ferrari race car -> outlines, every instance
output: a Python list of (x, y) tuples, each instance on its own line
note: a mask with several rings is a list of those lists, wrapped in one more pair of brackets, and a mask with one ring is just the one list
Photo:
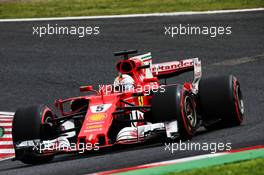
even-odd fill
[[(197, 58), (153, 64), (151, 53), (129, 57), (129, 55), (137, 53), (136, 49), (114, 53), (117, 56), (123, 57), (116, 65), (118, 75), (113, 84), (107, 85), (102, 85), (96, 90), (91, 86), (81, 86), (79, 91), (87, 93), (84, 96), (55, 100), (55, 106), (59, 111), (59, 115), (44, 105), (19, 108), (15, 113), (12, 126), (12, 135), (15, 152), (15, 156), (14, 160), (19, 160), (27, 164), (43, 163), (52, 160), (55, 155), (61, 153), (94, 151), (106, 147), (110, 147), (115, 145), (141, 143), (159, 137), (170, 139), (177, 139), (188, 140), (192, 138), (199, 127), (204, 127), (209, 130), (240, 125), (243, 120), (244, 106), (240, 85), (236, 77), (232, 75), (207, 78), (201, 78), (202, 74), (201, 61)], [(171, 84), (161, 83), (160, 79), (166, 79), (190, 71), (194, 71), (194, 76), (193, 81), (180, 84)]]

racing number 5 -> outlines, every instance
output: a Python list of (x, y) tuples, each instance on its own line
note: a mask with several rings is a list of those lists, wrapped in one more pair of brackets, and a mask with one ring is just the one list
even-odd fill
[(96, 108), (96, 112), (100, 112), (104, 110), (104, 105), (98, 105)]

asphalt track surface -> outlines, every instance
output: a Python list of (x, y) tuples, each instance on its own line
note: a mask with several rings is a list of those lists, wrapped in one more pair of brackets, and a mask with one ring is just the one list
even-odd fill
[[(15, 111), (18, 107), (42, 103), (51, 105), (54, 99), (80, 95), (78, 86), (89, 84), (111, 83), (116, 75), (115, 65), (117, 58), (112, 56), (113, 51), (132, 48), (136, 48), (142, 53), (149, 51), (152, 52), (154, 62), (159, 62), (192, 57), (200, 57), (203, 63), (203, 77), (225, 74), (235, 74), (240, 81), (244, 95), (246, 111), (244, 122), (242, 126), (209, 132), (201, 131), (191, 141), (196, 142), (231, 142), (233, 148), (258, 145), (264, 143), (264, 122), (263, 118), (264, 102), (264, 22), (264, 11), (255, 12), (183, 16), (159, 17), (149, 17), (122, 19), (81, 20), (73, 21), (31, 22), (0, 23), (0, 111)], [(13, 162), (9, 160), (0, 162), (0, 174), (82, 174), (127, 167), (131, 166), (201, 154), (199, 151), (178, 151), (173, 154), (164, 150), (164, 144), (151, 144), (143, 146), (137, 146), (124, 149), (109, 150), (94, 154), (89, 154), (78, 156), (60, 156), (50, 163), (33, 166), (25, 165), (17, 161)], [(97, 36), (82, 38), (74, 36), (52, 36), (40, 38), (32, 35), (32, 26), (42, 25), (49, 24), (85, 26), (94, 25), (100, 26), (101, 33)], [(206, 36), (179, 36), (172, 38), (164, 35), (164, 26), (172, 25), (179, 25), (179, 23), (203, 26), (232, 26), (232, 35), (211, 38)], [(178, 79), (171, 79), (170, 82), (182, 81), (186, 76), (182, 76)]]

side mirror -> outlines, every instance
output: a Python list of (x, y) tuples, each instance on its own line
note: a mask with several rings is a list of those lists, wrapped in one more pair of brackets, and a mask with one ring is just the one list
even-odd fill
[(81, 86), (80, 88), (80, 92), (94, 91), (93, 87), (90, 85), (88, 86)]
[(54, 104), (55, 108), (59, 108), (61, 103), (61, 100), (60, 99), (56, 99), (54, 102)]

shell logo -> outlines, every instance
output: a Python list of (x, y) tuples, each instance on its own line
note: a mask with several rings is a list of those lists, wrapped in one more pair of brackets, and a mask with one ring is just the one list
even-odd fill
[(104, 115), (106, 114), (94, 114), (90, 116), (89, 115), (89, 120), (92, 121), (100, 121), (104, 120), (106, 116)]

